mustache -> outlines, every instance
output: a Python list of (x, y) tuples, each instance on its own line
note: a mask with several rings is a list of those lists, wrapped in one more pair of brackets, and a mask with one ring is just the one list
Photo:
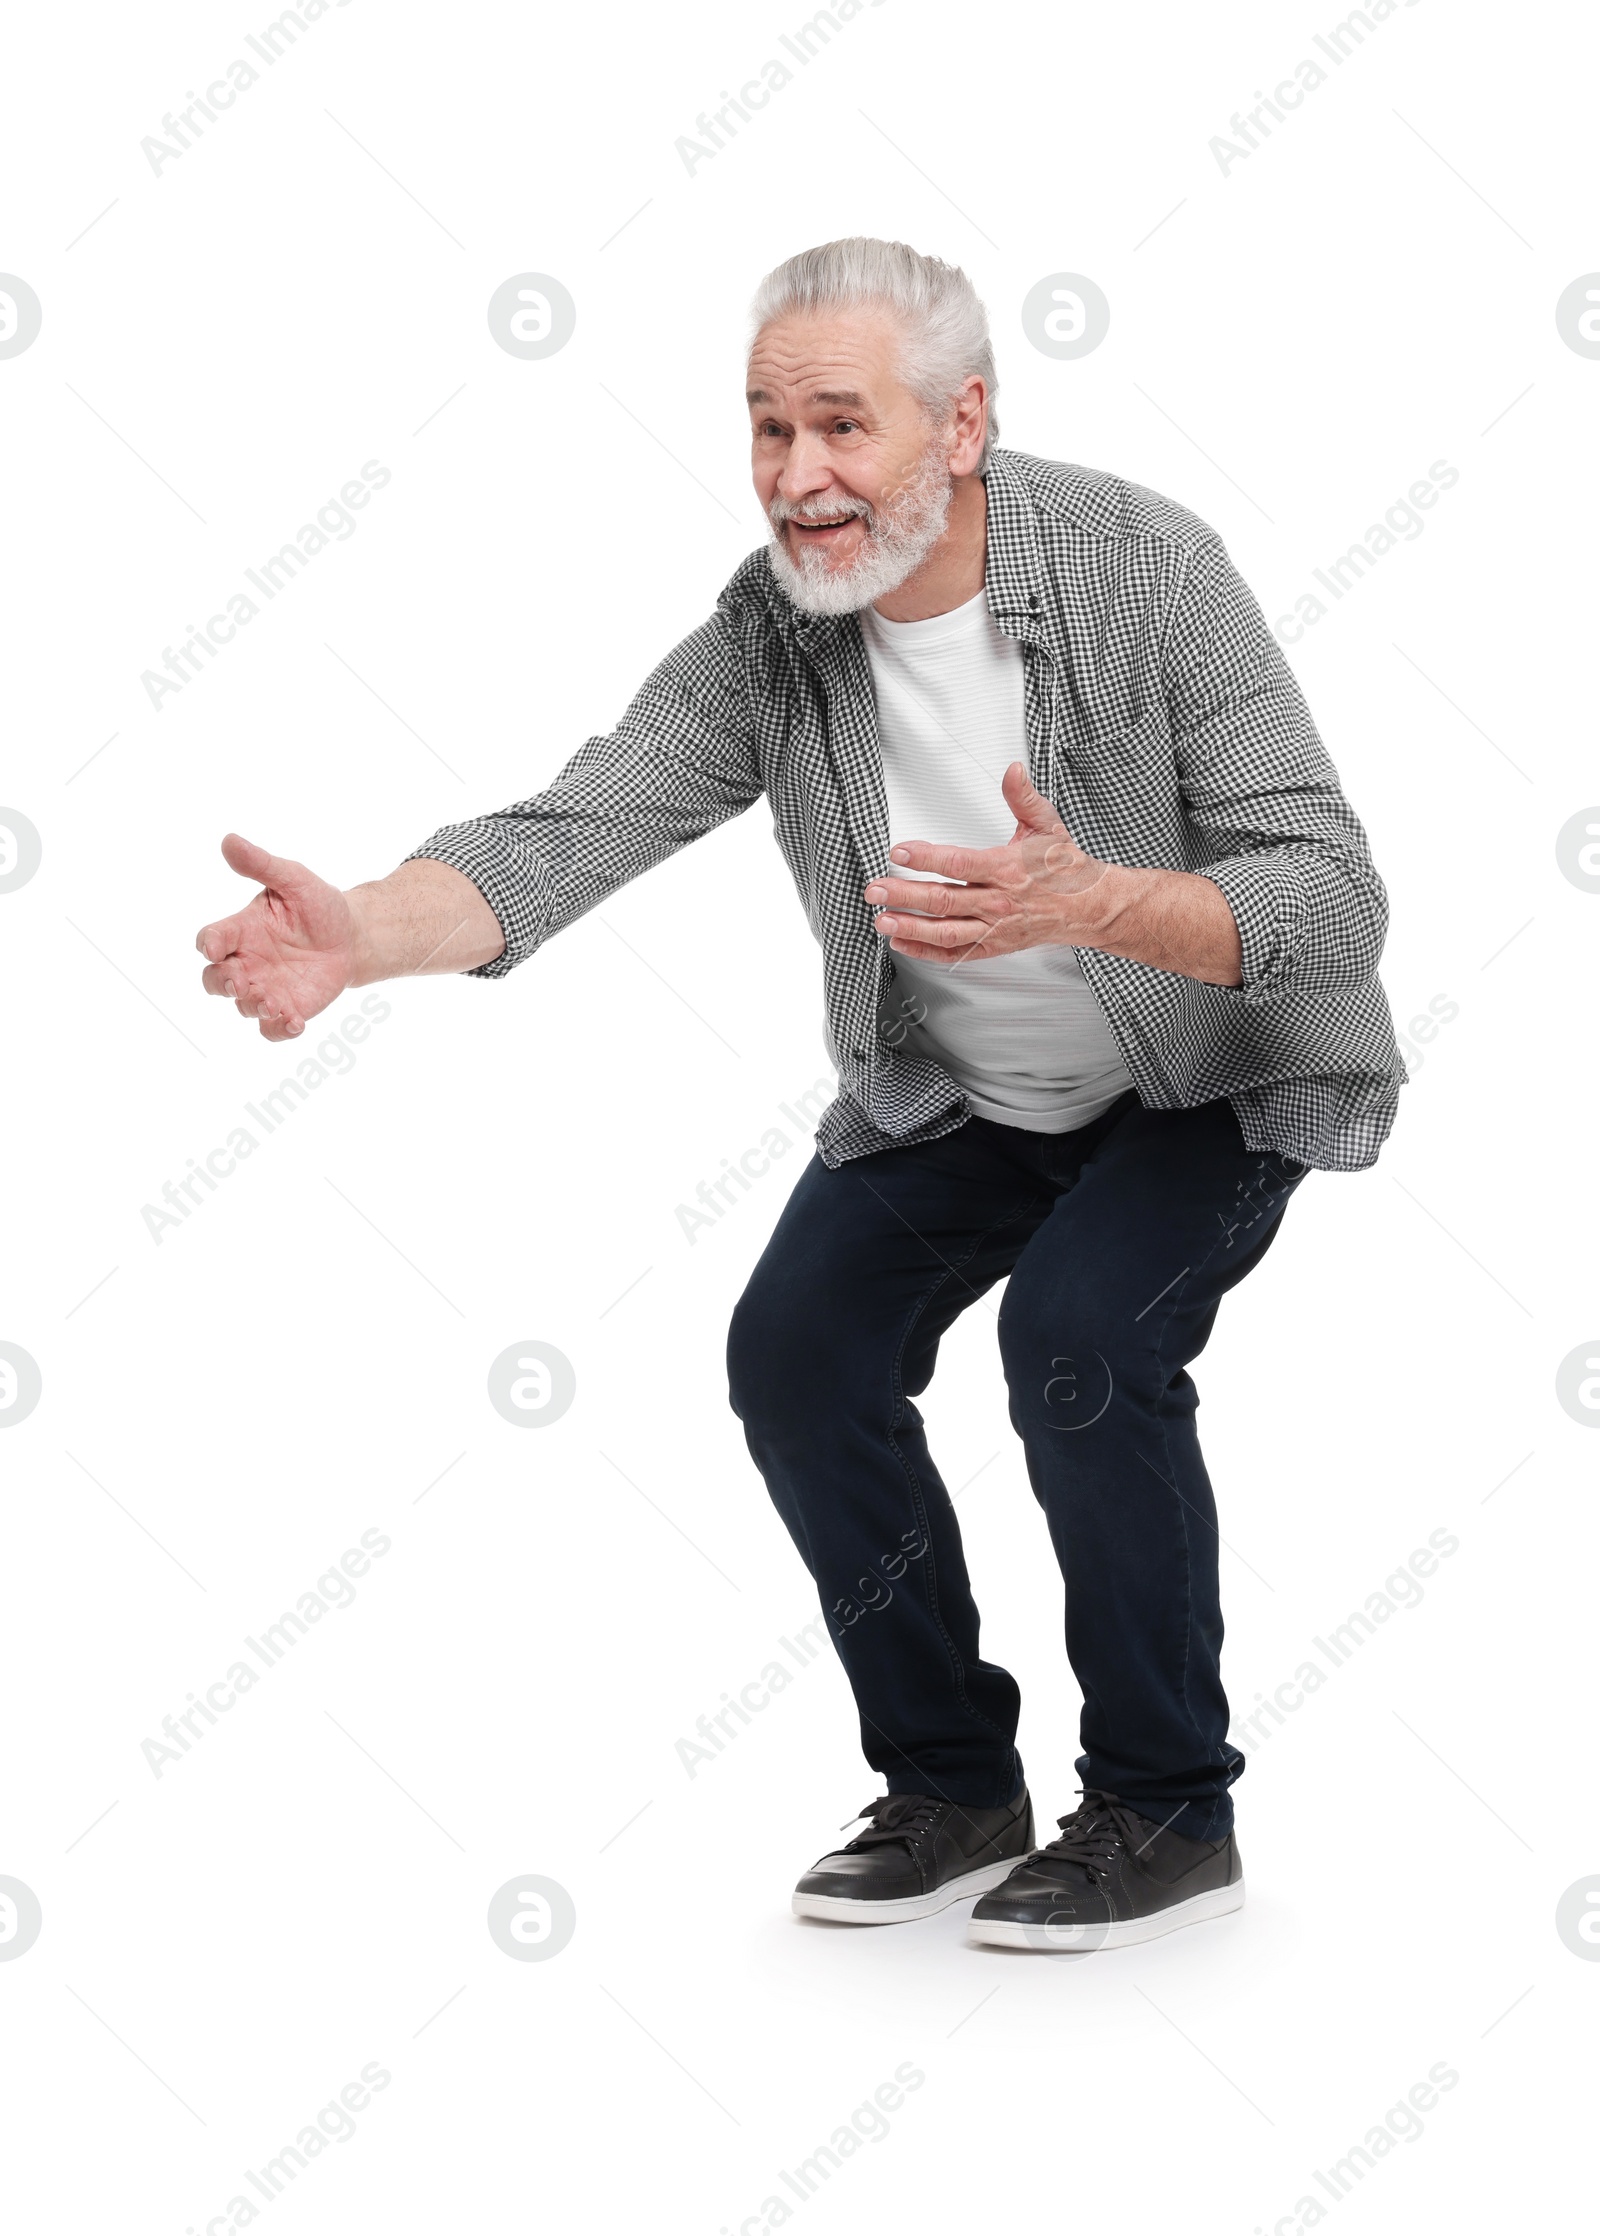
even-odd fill
[(848, 517), (864, 517), (870, 529), (874, 524), (874, 510), (866, 500), (858, 498), (829, 499), (818, 497), (792, 502), (775, 495), (768, 508), (769, 519), (776, 528), (791, 520), (803, 522)]

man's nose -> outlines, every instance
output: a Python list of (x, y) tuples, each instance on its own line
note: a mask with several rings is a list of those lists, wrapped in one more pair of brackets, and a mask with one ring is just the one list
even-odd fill
[(825, 448), (817, 438), (798, 433), (787, 450), (777, 483), (777, 493), (788, 502), (798, 502), (831, 486), (834, 477)]

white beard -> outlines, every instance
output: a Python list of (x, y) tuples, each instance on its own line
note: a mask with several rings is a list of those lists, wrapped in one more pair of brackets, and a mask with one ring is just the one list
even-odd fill
[[(777, 497), (768, 509), (772, 535), (768, 556), (774, 575), (796, 605), (811, 613), (837, 615), (858, 611), (900, 587), (925, 560), (943, 533), (954, 487), (947, 466), (938, 454), (944, 444), (936, 440), (926, 449), (910, 482), (877, 512), (863, 500), (811, 500), (794, 506)], [(782, 523), (791, 518), (805, 519), (811, 506), (814, 517), (831, 518), (846, 510), (866, 519), (866, 535), (856, 559), (847, 567), (834, 566), (822, 549), (804, 549), (797, 565), (782, 539)]]

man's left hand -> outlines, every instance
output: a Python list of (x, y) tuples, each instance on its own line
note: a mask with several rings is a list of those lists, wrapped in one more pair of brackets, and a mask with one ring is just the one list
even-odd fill
[(1034, 789), (1020, 761), (1007, 770), (1001, 789), (1017, 823), (1010, 842), (996, 848), (972, 849), (919, 842), (896, 844), (890, 855), (895, 865), (962, 881), (958, 885), (889, 876), (873, 880), (864, 890), (867, 904), (883, 908), (874, 926), (898, 955), (953, 964), (969, 955), (996, 956), (1047, 944), (1095, 945), (1102, 912), (1094, 890), (1111, 867), (1086, 855), (1076, 844), (1052, 804)]

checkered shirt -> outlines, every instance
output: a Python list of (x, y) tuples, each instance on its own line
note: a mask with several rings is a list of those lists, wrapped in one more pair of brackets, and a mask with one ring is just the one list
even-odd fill
[[(1388, 917), (1385, 888), (1283, 653), (1214, 531), (1174, 502), (1104, 473), (997, 449), (989, 464), (986, 594), (996, 625), (1023, 650), (1028, 772), (1084, 851), (1104, 861), (1201, 872), (1226, 895), (1242, 936), (1242, 986), (1229, 989), (1085, 947), (1075, 951), (1145, 1106), (1180, 1109), (1227, 1096), (1249, 1146), (1334, 1171), (1370, 1166), (1392, 1125), (1405, 1074), (1377, 969)], [(441, 829), (411, 857), (442, 860), (473, 880), (503, 925), (505, 952), (472, 975), (499, 978), (619, 887), (766, 796), (780, 847), (822, 952), (828, 1042), (841, 1085), (816, 1136), (827, 1165), (950, 1133), (971, 1115), (964, 1093), (936, 1060), (909, 1047), (889, 946), (875, 931), (861, 887), (888, 868), (888, 819), (870, 676), (857, 618), (807, 615), (788, 599), (761, 548), (736, 569), (710, 617), (660, 662), (610, 734), (589, 739), (541, 792), (508, 808)]]

